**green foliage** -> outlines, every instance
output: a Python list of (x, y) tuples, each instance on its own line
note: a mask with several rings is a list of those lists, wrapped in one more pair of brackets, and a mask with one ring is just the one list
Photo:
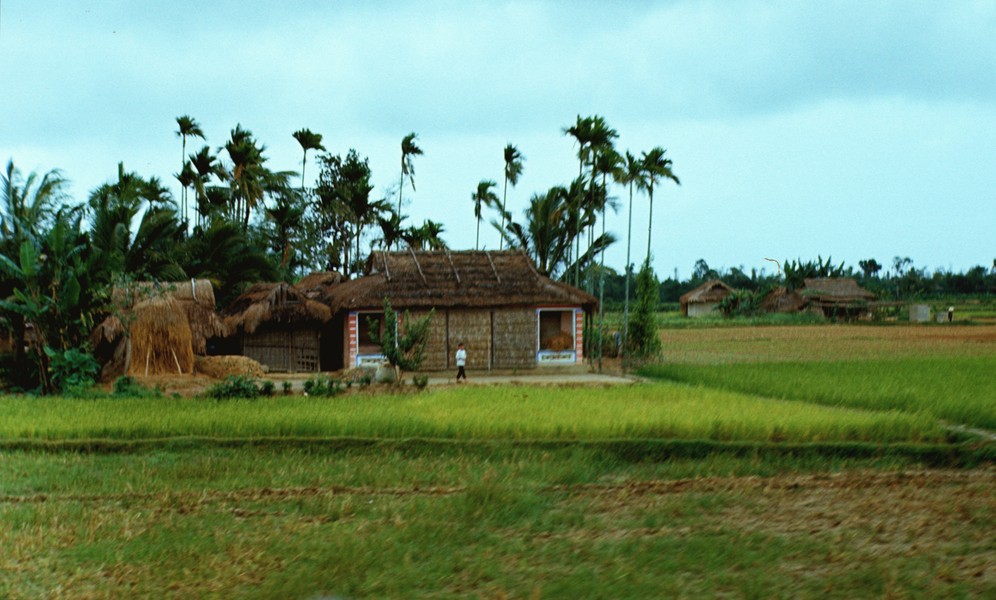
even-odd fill
[(725, 316), (730, 317), (751, 317), (758, 316), (761, 312), (761, 304), (768, 291), (768, 289), (755, 291), (753, 290), (736, 290), (725, 297), (721, 300), (718, 306), (719, 311)]
[(205, 393), (208, 398), (212, 398), (217, 400), (242, 398), (247, 399), (257, 398), (262, 394), (262, 390), (255, 380), (251, 378), (243, 376), (228, 376), (226, 379), (210, 387)]
[(340, 380), (336, 379), (324, 374), (316, 374), (304, 382), (303, 386), (305, 394), (309, 396), (328, 397), (334, 397), (344, 392), (346, 388), (346, 384)]
[(628, 351), (631, 356), (641, 360), (653, 360), (660, 356), (662, 347), (659, 332), (657, 313), (659, 301), (659, 283), (648, 262), (644, 264), (636, 278), (636, 300), (629, 324), (629, 329), (627, 337)]
[(413, 384), (417, 389), (422, 390), (426, 389), (429, 381), (428, 375), (414, 375), (412, 379)]
[(399, 332), (398, 316), (391, 306), (390, 302), (385, 296), (384, 303), (384, 326), (382, 334), (376, 334), (379, 329), (376, 320), (370, 320), (371, 337), (376, 344), (380, 345), (382, 352), (387, 360), (395, 369), (398, 375), (397, 381), (401, 383), (401, 371), (417, 371), (423, 361), (431, 320), (434, 315), (433, 309), (424, 317), (417, 319), (412, 318), (408, 310), (404, 314), (404, 332)]
[(79, 348), (70, 348), (63, 351), (57, 350), (46, 346), (44, 350), (50, 361), (51, 380), (54, 390), (63, 393), (77, 393), (85, 391), (95, 382), (100, 370), (100, 366), (91, 354)]
[(816, 261), (804, 261), (800, 259), (793, 261), (786, 260), (782, 265), (785, 281), (785, 286), (789, 291), (801, 288), (806, 278), (833, 278), (846, 276), (850, 271), (846, 269), (843, 261), (837, 266), (833, 265), (831, 256), (825, 260), (819, 255)]
[(286, 381), (286, 380), (282, 382), (282, 390), (284, 395), (290, 395), (293, 385), (291, 381)]
[(260, 395), (268, 397), (274, 394), (275, 387), (275, 383), (269, 380), (265, 380), (260, 386)]

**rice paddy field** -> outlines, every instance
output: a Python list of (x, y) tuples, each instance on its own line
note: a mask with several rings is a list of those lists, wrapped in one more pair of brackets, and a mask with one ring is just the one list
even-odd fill
[(665, 363), (645, 368), (634, 384), (608, 387), (510, 385), (489, 387), (440, 386), (423, 393), (367, 390), (329, 399), (292, 396), (228, 402), (194, 398), (0, 398), (0, 597), (494, 598), (659, 597), (991, 597), (996, 595), (996, 380), (996, 325), (968, 326), (807, 325), (664, 329)]

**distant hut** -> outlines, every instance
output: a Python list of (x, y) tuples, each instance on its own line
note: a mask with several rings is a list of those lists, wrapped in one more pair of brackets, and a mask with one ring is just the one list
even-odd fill
[(373, 322), (381, 323), (385, 297), (399, 313), (408, 310), (415, 319), (435, 309), (422, 369), (428, 370), (453, 369), (453, 355), (459, 343), (464, 343), (468, 352), (467, 367), (471, 369), (504, 368), (532, 368), (538, 365), (580, 363), (583, 358), (582, 332), (585, 314), (597, 307), (597, 300), (591, 295), (538, 273), (530, 259), (520, 251), (411, 251), (375, 252), (368, 259), (365, 276), (333, 287), (323, 299), (334, 311), (327, 340), (341, 340), (326, 347), (330, 364), (335, 360), (336, 368), (361, 366), (382, 361), (379, 347), (373, 343), (370, 326)]
[(255, 360), (272, 371), (293, 372), (314, 372), (321, 368), (319, 353), (322, 326), (331, 318), (331, 311), (325, 304), (309, 298), (293, 285), (282, 283), (258, 283), (234, 300), (223, 312), (225, 323), (235, 340), (239, 353)]
[[(102, 375), (104, 379), (125, 373), (130, 356), (137, 356), (129, 345), (140, 307), (152, 300), (166, 298), (172, 301), (170, 312), (174, 307), (184, 315), (190, 341), (190, 351), (196, 355), (206, 355), (208, 340), (226, 335), (227, 329), (215, 310), (215, 294), (211, 282), (206, 279), (193, 279), (182, 282), (135, 282), (113, 288), (111, 294), (112, 313), (96, 326), (91, 333), (90, 339), (96, 358), (103, 364)], [(185, 349), (177, 355), (187, 353)]]
[(720, 301), (735, 290), (719, 279), (714, 279), (704, 283), (680, 297), (681, 312), (683, 316), (694, 318), (717, 313)]
[(791, 291), (784, 287), (780, 287), (771, 291), (765, 295), (761, 302), (761, 311), (767, 313), (792, 313), (802, 311), (806, 306), (806, 301), (797, 291)]
[(799, 291), (800, 295), (807, 301), (809, 307), (815, 311), (820, 311), (826, 317), (858, 318), (869, 314), (868, 302), (874, 300), (875, 295), (859, 286), (853, 278), (814, 278), (805, 280)]

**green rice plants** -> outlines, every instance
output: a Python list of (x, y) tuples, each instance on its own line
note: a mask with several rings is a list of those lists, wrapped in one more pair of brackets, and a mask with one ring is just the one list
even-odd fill
[(225, 380), (210, 387), (206, 392), (206, 396), (217, 400), (241, 398), (245, 399), (258, 398), (261, 393), (261, 389), (253, 379), (243, 376), (228, 376)]
[(328, 397), (337, 396), (345, 391), (345, 384), (341, 381), (324, 374), (316, 374), (304, 382), (303, 386), (305, 394), (309, 396)]

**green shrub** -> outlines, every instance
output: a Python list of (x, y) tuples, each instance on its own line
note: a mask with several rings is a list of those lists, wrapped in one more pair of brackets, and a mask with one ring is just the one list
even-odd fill
[(262, 383), (260, 387), (260, 394), (268, 397), (273, 395), (275, 388), (275, 382), (267, 380)]
[(322, 374), (318, 374), (313, 376), (304, 382), (304, 388), (305, 394), (311, 396), (328, 397), (335, 396), (342, 393), (345, 389), (344, 383), (327, 375)]
[(413, 384), (416, 388), (420, 390), (424, 390), (428, 385), (429, 377), (426, 375), (415, 374), (412, 379)]
[(206, 396), (214, 399), (255, 398), (259, 397), (261, 393), (261, 389), (253, 379), (243, 376), (228, 376), (225, 380), (210, 387), (206, 392)]
[(162, 397), (162, 391), (158, 386), (154, 389), (150, 389), (142, 385), (132, 377), (126, 375), (118, 378), (114, 381), (112, 389), (112, 395), (120, 397), (149, 397), (151, 398)]
[(282, 387), (284, 395), (290, 395), (292, 390), (292, 382), (288, 381), (284, 381), (282, 384)]
[(44, 351), (50, 360), (51, 381), (54, 388), (60, 392), (70, 395), (76, 395), (86, 392), (94, 383), (100, 371), (100, 366), (91, 354), (79, 348), (71, 348), (64, 351), (59, 351), (47, 346)]

